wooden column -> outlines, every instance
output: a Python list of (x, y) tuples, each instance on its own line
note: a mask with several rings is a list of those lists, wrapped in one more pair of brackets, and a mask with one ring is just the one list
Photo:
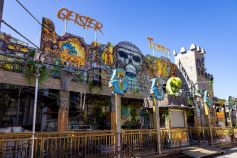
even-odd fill
[(183, 110), (184, 114), (184, 122), (185, 128), (188, 128), (188, 124), (187, 111), (185, 110)]
[(115, 115), (116, 121), (116, 150), (118, 153), (118, 158), (120, 158), (120, 156), (121, 156), (119, 152), (121, 151), (121, 96), (119, 94), (115, 94), (115, 101), (116, 117)]
[(58, 131), (61, 132), (66, 131), (68, 130), (69, 120), (69, 91), (62, 91), (61, 89), (60, 94), (60, 104), (58, 114)]
[[(161, 153), (161, 147), (160, 132), (160, 123), (159, 108), (158, 102), (155, 98), (154, 100), (154, 106), (152, 106), (156, 109), (155, 110), (154, 125), (157, 131), (157, 150), (160, 155)], [(154, 112), (154, 109), (153, 110)]]
[(200, 128), (201, 126), (201, 119), (200, 115), (201, 115), (199, 111), (199, 114), (195, 108), (194, 113), (194, 127), (196, 128)]
[[(208, 117), (207, 115), (209, 129), (210, 135), (211, 143), (212, 147), (214, 145), (213, 142), (213, 138), (212, 127), (210, 113), (210, 109), (208, 109)], [(205, 104), (205, 103), (204, 102), (204, 104)]]
[(115, 101), (115, 97), (112, 96), (111, 99), (111, 130), (117, 131), (116, 130), (116, 110)]

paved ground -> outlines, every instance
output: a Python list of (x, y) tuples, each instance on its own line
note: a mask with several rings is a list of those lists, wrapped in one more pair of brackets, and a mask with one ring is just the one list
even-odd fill
[(218, 158), (237, 158), (237, 147), (231, 147), (233, 148), (225, 149), (225, 154), (218, 156), (215, 157)]
[(183, 151), (182, 152), (183, 154), (188, 155), (192, 157), (198, 158), (203, 157), (211, 156), (214, 155), (223, 154), (225, 151), (222, 149), (214, 147), (208, 146), (204, 147), (200, 147), (198, 146), (196, 147), (189, 147), (191, 148)]

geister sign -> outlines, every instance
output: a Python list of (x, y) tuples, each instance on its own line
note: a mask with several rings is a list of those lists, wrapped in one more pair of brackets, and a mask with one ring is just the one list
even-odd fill
[(98, 31), (102, 32), (101, 29), (103, 26), (102, 24), (94, 19), (87, 16), (82, 16), (77, 13), (76, 13), (65, 8), (61, 8), (58, 12), (57, 16), (58, 16), (59, 19), (66, 20), (64, 19), (72, 21), (80, 26), (82, 26), (84, 28), (91, 28), (95, 30), (95, 31), (99, 30)]

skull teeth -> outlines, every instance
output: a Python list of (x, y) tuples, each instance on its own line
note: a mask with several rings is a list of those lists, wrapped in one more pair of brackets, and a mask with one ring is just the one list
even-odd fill
[(130, 64), (126, 66), (126, 72), (128, 72), (136, 74), (136, 70), (134, 66)]

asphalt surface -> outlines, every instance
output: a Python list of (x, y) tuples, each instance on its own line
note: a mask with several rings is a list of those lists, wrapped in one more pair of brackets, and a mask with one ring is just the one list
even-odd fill
[(225, 154), (217, 156), (215, 157), (218, 158), (237, 158), (237, 147), (233, 147), (231, 148), (225, 149)]

